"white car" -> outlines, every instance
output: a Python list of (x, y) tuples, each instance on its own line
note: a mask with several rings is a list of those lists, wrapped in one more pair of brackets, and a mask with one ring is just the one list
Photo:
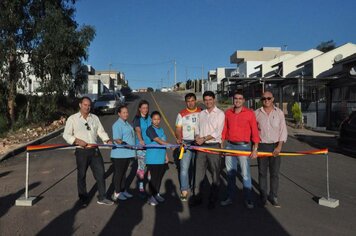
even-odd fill
[(121, 101), (119, 96), (115, 93), (104, 93), (106, 94), (102, 94), (94, 103), (93, 107), (94, 113), (102, 114), (106, 114), (110, 113), (115, 114), (117, 113), (117, 108), (124, 103), (121, 102)]
[(161, 90), (161, 92), (168, 92), (168, 88), (164, 87), (162, 87)]

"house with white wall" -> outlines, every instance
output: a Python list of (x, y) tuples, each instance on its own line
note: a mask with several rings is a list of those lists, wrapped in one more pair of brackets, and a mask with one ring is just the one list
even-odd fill
[(273, 77), (282, 77), (281, 72), (282, 71), (278, 68), (273, 67), (276, 63), (280, 63), (287, 59), (295, 57), (295, 55), (291, 54), (285, 54), (263, 63), (256, 67), (254, 68), (260, 70), (257, 76), (258, 77), (270, 78)]
[(319, 78), (324, 78), (329, 75), (334, 73), (335, 67), (333, 67), (334, 63), (339, 61), (355, 53), (356, 53), (356, 45), (352, 43), (347, 43), (334, 49), (328, 52), (322, 54), (302, 63), (296, 66), (299, 68), (302, 68), (302, 72), (304, 77)]
[(311, 49), (307, 51), (293, 57), (288, 58), (272, 65), (274, 69), (274, 70), (279, 71), (281, 76), (280, 77), (286, 78), (297, 77), (301, 77), (302, 75), (302, 68), (298, 67), (298, 65), (304, 62), (311, 60), (311, 59), (320, 55), (324, 53), (320, 51), (315, 49)]
[(280, 47), (262, 47), (261, 49), (256, 51), (246, 50), (239, 50), (233, 53), (230, 57), (230, 61), (232, 64), (236, 64), (237, 68), (236, 69), (236, 73), (238, 77), (243, 78), (249, 78), (258, 77), (260, 71), (258, 66), (265, 62), (269, 61), (286, 54), (295, 55), (299, 55), (304, 51), (282, 51)]

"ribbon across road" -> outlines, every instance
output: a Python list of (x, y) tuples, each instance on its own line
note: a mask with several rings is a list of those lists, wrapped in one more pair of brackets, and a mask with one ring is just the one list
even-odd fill
[[(188, 145), (173, 145), (175, 144), (163, 145), (152, 144), (146, 145), (130, 145), (108, 144), (88, 144), (85, 148), (97, 148), (101, 147), (114, 149), (117, 148), (125, 148), (129, 149), (140, 150), (152, 148), (168, 148), (172, 149), (179, 148), (179, 159), (183, 159), (183, 153), (187, 150), (197, 151), (202, 152), (221, 155), (222, 156), (249, 156), (251, 153), (251, 151), (234, 150), (230, 149), (217, 148), (213, 148), (204, 146)], [(27, 146), (27, 152), (34, 152), (51, 150), (58, 149), (72, 149), (80, 147), (75, 145), (61, 144), (49, 144), (47, 145), (33, 145)], [(323, 149), (309, 150), (305, 151), (289, 152), (283, 152), (279, 153), (279, 156), (292, 156), (315, 155), (324, 155), (328, 154), (328, 148)], [(258, 157), (262, 158), (265, 157), (269, 157), (273, 156), (272, 152), (258, 152)]]

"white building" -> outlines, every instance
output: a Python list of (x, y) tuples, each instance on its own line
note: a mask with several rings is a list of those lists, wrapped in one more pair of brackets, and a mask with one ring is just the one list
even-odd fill
[(291, 54), (285, 54), (263, 63), (255, 68), (260, 70), (257, 76), (258, 77), (259, 77), (269, 78), (277, 76), (279, 77), (283, 76), (281, 75), (282, 71), (277, 68), (277, 69), (273, 66), (277, 63), (280, 63), (287, 59), (295, 57), (295, 55)]
[(356, 53), (356, 45), (351, 43), (347, 43), (332, 50), (328, 52), (322, 54), (300, 64), (296, 66), (302, 69), (303, 76), (305, 77), (318, 78), (322, 78), (326, 77), (331, 74), (334, 74), (334, 69), (333, 64), (355, 53)]
[(234, 72), (237, 70), (235, 68), (231, 68), (219, 67), (214, 70), (210, 70), (208, 73), (208, 79), (204, 85), (204, 91), (205, 91), (209, 90), (215, 92), (213, 93), (217, 93), (218, 90), (222, 80), (225, 78), (229, 77), (234, 76)]
[(320, 51), (315, 49), (311, 49), (307, 51), (296, 56), (289, 58), (286, 59), (271, 66), (273, 67), (275, 71), (279, 71), (280, 77), (285, 77), (283, 78), (292, 77), (300, 77), (302, 74), (302, 69), (297, 67), (298, 65), (322, 54), (324, 53)]
[(237, 65), (236, 72), (237, 76), (241, 78), (246, 78), (257, 77), (260, 71), (258, 66), (265, 62), (269, 61), (286, 54), (294, 55), (298, 55), (302, 53), (302, 51), (282, 51), (280, 47), (264, 47), (257, 51), (242, 50), (234, 52), (230, 57), (230, 62)]

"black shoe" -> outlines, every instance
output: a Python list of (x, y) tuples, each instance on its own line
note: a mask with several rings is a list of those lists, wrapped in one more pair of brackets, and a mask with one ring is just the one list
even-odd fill
[(209, 209), (214, 209), (215, 207), (215, 201), (209, 201), (207, 207)]
[(78, 201), (81, 206), (83, 207), (87, 207), (89, 202), (89, 201), (88, 197), (80, 197)]
[(268, 199), (273, 206), (277, 208), (281, 208), (281, 206), (278, 202), (277, 198), (270, 198)]
[(202, 199), (199, 197), (192, 197), (189, 202), (189, 207), (194, 207), (198, 206), (202, 204)]
[(245, 202), (245, 206), (249, 209), (253, 209), (254, 207), (254, 203), (250, 200), (246, 200)]
[(261, 202), (261, 205), (264, 207), (268, 206), (267, 198), (262, 196), (260, 198)]

